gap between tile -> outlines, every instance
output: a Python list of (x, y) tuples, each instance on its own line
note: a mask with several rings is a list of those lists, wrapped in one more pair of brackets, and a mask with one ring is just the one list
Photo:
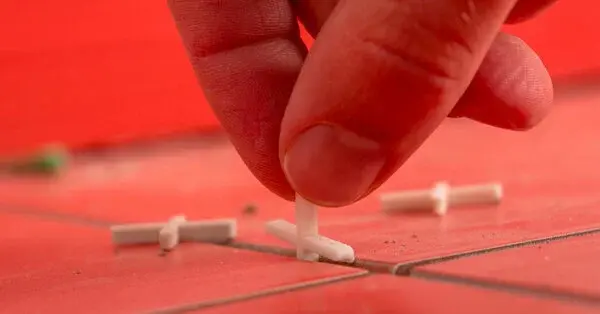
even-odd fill
[(511, 249), (518, 248), (526, 246), (530, 246), (562, 240), (570, 238), (588, 235), (598, 233), (600, 233), (600, 227), (586, 230), (573, 232), (550, 236), (537, 239), (529, 240), (508, 244), (482, 249), (448, 255), (432, 258), (409, 262), (396, 264), (393, 268), (392, 273), (396, 275), (405, 276), (409, 275), (414, 268), (431, 264), (444, 262), (452, 260), (496, 252)]
[[(416, 267), (505, 250), (566, 239), (600, 232), (600, 227), (591, 229), (503, 245), (490, 248), (459, 253), (416, 261), (396, 264), (378, 261), (364, 260), (357, 260), (354, 264), (340, 263), (320, 258), (319, 262), (363, 269), (365, 272), (337, 277), (323, 279), (302, 284), (285, 286), (250, 294), (243, 295), (206, 302), (173, 307), (151, 313), (177, 313), (251, 299), (274, 294), (317, 286), (355, 278), (373, 273), (379, 273), (400, 276), (408, 276), (419, 278), (473, 286), (489, 289), (493, 289), (569, 300), (577, 300), (587, 302), (600, 303), (600, 297), (576, 294), (565, 291), (550, 290), (543, 287), (534, 287), (474, 279), (456, 277), (419, 271), (413, 271)], [(32, 216), (41, 219), (98, 228), (107, 228), (116, 222), (103, 221), (67, 214), (54, 213), (39, 209), (10, 206), (0, 204), (0, 212), (18, 215)], [(295, 250), (287, 248), (233, 241), (215, 245), (224, 246), (267, 254), (271, 254), (289, 257), (295, 257)]]
[(213, 307), (235, 302), (239, 302), (282, 293), (289, 292), (331, 284), (363, 277), (370, 276), (369, 272), (365, 271), (365, 272), (354, 273), (335, 277), (331, 277), (298, 284), (287, 285), (261, 291), (208, 301), (177, 306), (167, 308), (150, 312), (153, 314), (172, 314), (181, 313)]
[(66, 214), (44, 210), (38, 208), (19, 206), (13, 206), (5, 204), (0, 204), (0, 213), (4, 213), (16, 215), (31, 216), (38, 219), (63, 223), (67, 223), (98, 228), (107, 228), (116, 223), (116, 222), (105, 221), (96, 219), (91, 219), (86, 217), (70, 214)]
[[(355, 268), (363, 269), (373, 273), (393, 274), (395, 263), (382, 262), (364, 259), (358, 259), (352, 264), (334, 261), (321, 257), (320, 256), (319, 262)], [(241, 249), (264, 253), (284, 256), (292, 258), (296, 258), (296, 251), (292, 249), (251, 243), (232, 241), (221, 245)]]
[(572, 292), (567, 290), (559, 290), (546, 287), (520, 284), (518, 285), (497, 281), (469, 278), (458, 276), (436, 273), (428, 271), (417, 271), (410, 274), (410, 277), (425, 280), (442, 282), (496, 291), (502, 291), (515, 294), (526, 295), (543, 298), (563, 301), (568, 302), (593, 304), (591, 305), (600, 306), (600, 296)]

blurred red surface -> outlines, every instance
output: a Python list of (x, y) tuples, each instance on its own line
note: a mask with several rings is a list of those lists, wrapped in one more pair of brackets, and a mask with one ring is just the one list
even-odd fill
[[(212, 113), (198, 86), (171, 18), (165, 1), (144, 2), (143, 6), (133, 0), (115, 1), (85, 1), (61, 0), (52, 2), (7, 0), (0, 3), (0, 117), (0, 153), (30, 150), (44, 143), (59, 141), (76, 148), (102, 143), (118, 143), (198, 130), (216, 130), (220, 125)], [(593, 39), (600, 22), (599, 3), (591, 0), (561, 1), (534, 21), (506, 28), (528, 41), (534, 49), (540, 53), (553, 75), (561, 76), (587, 72), (599, 68), (600, 43)]]
[(520, 296), (518, 297), (505, 292), (495, 292), (448, 284), (403, 278), (377, 275), (289, 293), (282, 295), (269, 296), (256, 300), (236, 303), (226, 306), (206, 309), (192, 313), (221, 314), (233, 314), (248, 310), (265, 314), (284, 313), (288, 314), (307, 313), (323, 314), (338, 313), (358, 314), (369, 313), (436, 314), (456, 313), (469, 314), (502, 314), (506, 313), (519, 314), (539, 313), (556, 314), (596, 313), (598, 308)]

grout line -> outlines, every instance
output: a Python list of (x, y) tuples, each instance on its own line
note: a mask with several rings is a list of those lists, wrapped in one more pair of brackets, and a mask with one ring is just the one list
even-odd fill
[[(391, 263), (357, 258), (354, 263), (348, 263), (332, 261), (322, 257), (320, 257), (318, 262), (367, 270), (372, 273), (376, 273), (393, 274), (393, 268), (396, 264)], [(272, 246), (241, 242), (232, 241), (221, 245), (225, 246), (257, 252), (279, 255), (292, 258), (296, 258), (296, 252), (292, 249)]]
[[(396, 264), (372, 260), (358, 259), (352, 264), (336, 262), (321, 258), (318, 262), (349, 267), (364, 270), (358, 274), (364, 275), (376, 273), (441, 281), (517, 293), (524, 293), (569, 300), (579, 300), (590, 302), (600, 303), (600, 297), (546, 288), (482, 280), (474, 278), (465, 278), (439, 274), (427, 271), (419, 271), (414, 268), (439, 263), (517, 248), (593, 234), (600, 233), (600, 227), (591, 229), (551, 236), (467, 252), (459, 253), (416, 261)], [(285, 292), (343, 280), (347, 277), (341, 276), (307, 283), (303, 285), (284, 286), (261, 292), (183, 306), (159, 311), (154, 313), (180, 313), (179, 310), (185, 311), (209, 307)], [(103, 221), (81, 217), (75, 215), (43, 211), (39, 209), (9, 206), (0, 204), (0, 212), (17, 215), (32, 216), (39, 219), (70, 223), (80, 225), (103, 228), (109, 227), (113, 222)], [(296, 254), (294, 250), (287, 248), (233, 241), (225, 243), (206, 243), (245, 250), (294, 258)]]
[(227, 304), (246, 301), (258, 298), (312, 288), (341, 282), (369, 276), (371, 274), (365, 271), (365, 272), (356, 273), (334, 277), (330, 277), (298, 284), (292, 284), (264, 290), (252, 293), (245, 294), (213, 300), (206, 301), (180, 306), (176, 306), (150, 312), (154, 314), (166, 314), (185, 313), (191, 311), (209, 308), (210, 307), (222, 306)]
[[(390, 274), (400, 276), (408, 276), (414, 268), (427, 265), (501, 251), (516, 248), (566, 239), (579, 236), (583, 236), (600, 232), (600, 227), (587, 230), (579, 231), (537, 239), (502, 245), (494, 247), (459, 253), (438, 257), (409, 262), (397, 263), (398, 264), (380, 261), (364, 259), (358, 259), (352, 264), (336, 262), (320, 257), (319, 262), (355, 268), (363, 269), (373, 273)], [(19, 207), (17, 209), (5, 204), (0, 204), (0, 212), (18, 215), (32, 216), (40, 219), (60, 222), (64, 222), (94, 227), (107, 228), (117, 222), (102, 221), (69, 214), (44, 211), (38, 209)], [(291, 249), (266, 245), (255, 244), (246, 242), (238, 242), (234, 240), (226, 243), (208, 243), (211, 244), (235, 248), (262, 253), (278, 255), (288, 257), (295, 257), (295, 251)]]
[(113, 222), (91, 219), (85, 217), (69, 214), (45, 211), (30, 207), (12, 206), (4, 204), (0, 204), (0, 213), (3, 213), (15, 215), (20, 215), (34, 217), (41, 220), (60, 222), (64, 222), (79, 225), (104, 228), (111, 226)]
[(550, 236), (542, 238), (530, 240), (493, 247), (466, 252), (457, 253), (440, 257), (431, 258), (415, 261), (396, 264), (393, 268), (392, 273), (401, 276), (408, 276), (414, 268), (424, 266), (431, 264), (439, 263), (464, 258), (491, 253), (522, 247), (563, 240), (575, 237), (588, 235), (598, 233), (600, 233), (600, 227), (591, 229)]
[(532, 296), (576, 303), (590, 303), (597, 306), (600, 305), (600, 296), (551, 288), (540, 286), (517, 284), (506, 282), (478, 279), (444, 274), (427, 271), (419, 271), (411, 273), (410, 277), (418, 279), (468, 286), (489, 290), (500, 291), (521, 295), (526, 294)]
[(245, 250), (271, 254), (283, 256), (288, 257), (295, 257), (296, 255), (294, 250), (287, 248), (266, 245), (254, 244), (255, 243), (239, 242), (234, 240), (220, 245), (224, 246)]
[[(108, 228), (117, 222), (102, 221), (69, 214), (44, 211), (38, 209), (8, 206), (0, 204), (0, 212), (17, 215), (31, 216), (42, 220), (71, 223), (72, 224), (98, 228)], [(224, 243), (198, 242), (201, 243), (223, 246), (251, 251), (261, 253), (271, 254), (293, 258), (297, 255), (294, 250), (286, 248), (235, 241), (235, 240)], [(320, 257), (319, 262), (337, 265), (366, 270), (370, 272), (379, 273), (385, 273), (392, 274), (394, 264), (390, 263), (360, 259), (351, 264), (332, 261)]]
[[(107, 228), (116, 223), (116, 222), (103, 221), (81, 217), (71, 214), (67, 214), (45, 211), (28, 207), (0, 205), (0, 212), (17, 215), (32, 216), (38, 219), (66, 223), (91, 227), (103, 228)], [(239, 242), (234, 240), (223, 243), (197, 242), (202, 243), (223, 246), (251, 251), (261, 253), (271, 254), (293, 258), (297, 257), (296, 256), (295, 250), (279, 247), (249, 243), (245, 242)], [(343, 266), (365, 270), (375, 273), (382, 273), (393, 274), (393, 268), (395, 264), (391, 263), (362, 259), (357, 259), (353, 264), (332, 261), (320, 257), (319, 262)]]
[[(353, 264), (335, 262), (320, 258), (319, 262), (349, 267), (364, 270), (360, 273), (313, 281), (301, 284), (289, 285), (247, 294), (168, 308), (152, 312), (158, 314), (181, 313), (264, 297), (338, 282), (378, 273), (401, 276), (408, 276), (419, 279), (444, 282), (454, 284), (466, 285), (489, 290), (501, 291), (518, 294), (526, 294), (534, 296), (573, 302), (582, 302), (600, 304), (600, 297), (591, 295), (545, 287), (502, 282), (448, 275), (427, 271), (420, 271), (415, 269), (416, 267), (516, 248), (557, 241), (579, 236), (583, 236), (600, 232), (600, 227), (594, 229), (574, 232), (489, 248), (407, 263), (392, 264), (383, 262), (357, 259)], [(112, 223), (78, 217), (68, 214), (52, 213), (26, 208), (14, 209), (0, 206), (0, 212), (29, 215), (41, 219), (60, 221), (96, 227), (107, 227)], [(227, 243), (212, 243), (217, 245), (294, 258), (296, 252), (291, 249), (243, 242), (231, 241)]]

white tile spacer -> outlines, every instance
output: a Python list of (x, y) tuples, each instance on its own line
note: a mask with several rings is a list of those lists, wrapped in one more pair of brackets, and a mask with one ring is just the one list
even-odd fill
[(445, 183), (441, 182), (436, 184), (432, 190), (421, 190), (382, 194), (380, 197), (383, 211), (388, 212), (415, 211), (433, 211), (440, 215), (444, 215), (449, 207), (467, 206), (472, 205), (476, 206), (481, 205), (494, 205), (499, 204), (503, 196), (502, 184), (496, 183), (475, 185), (452, 188)]
[(233, 239), (237, 236), (237, 219), (216, 219), (214, 220), (193, 221), (184, 223), (179, 226), (179, 236), (181, 241), (194, 242), (221, 243), (225, 243)]
[[(237, 233), (237, 223), (235, 219), (220, 219), (216, 220), (190, 221), (181, 222), (178, 226), (178, 235), (179, 241), (222, 243), (226, 242), (236, 237)], [(177, 229), (174, 225), (168, 226), (177, 217), (173, 217), (168, 223), (146, 223), (115, 225), (110, 227), (113, 242), (117, 245), (154, 244), (159, 242), (163, 248), (160, 238), (160, 233), (164, 230)], [(174, 231), (163, 231), (167, 234), (171, 234), (171, 236), (165, 235), (163, 240), (165, 244), (169, 241), (177, 241), (172, 238)]]
[[(309, 236), (318, 236), (318, 214), (316, 205), (315, 205), (301, 197), (300, 195), (296, 194), (295, 203), (295, 218), (297, 229), (297, 238), (303, 238)], [(305, 249), (302, 242), (296, 243), (297, 258), (302, 260), (311, 261), (317, 261), (319, 258), (318, 254)]]
[(166, 223), (139, 223), (137, 224), (133, 224), (115, 225), (110, 227), (113, 243), (117, 245), (128, 245), (141, 244), (158, 243), (158, 235), (161, 229), (165, 227)]
[(388, 193), (380, 195), (381, 206), (383, 211), (392, 213), (393, 212), (425, 211), (429, 211), (433, 210), (438, 202), (434, 196), (434, 191), (430, 190), (419, 190), (415, 191), (407, 191), (391, 193)]
[(475, 205), (495, 205), (499, 204), (503, 196), (503, 186), (499, 183), (491, 183), (487, 184), (464, 186), (450, 189), (449, 198), (449, 206), (453, 207)]
[(306, 250), (313, 252), (326, 258), (332, 261), (349, 263), (353, 263), (355, 260), (355, 254), (353, 248), (345, 244), (320, 235), (310, 235), (302, 238), (297, 237), (297, 227), (293, 224), (284, 220), (274, 220), (266, 223), (266, 232), (276, 237), (281, 240), (289, 243), (297, 247), (301, 246)]
[(179, 226), (186, 222), (186, 217), (182, 215), (178, 215), (171, 218), (167, 224), (159, 231), (158, 240), (161, 249), (167, 251), (172, 250), (179, 242)]
[(444, 216), (447, 212), (449, 205), (449, 198), (450, 188), (448, 184), (444, 182), (441, 182), (436, 184), (431, 192), (432, 193), (432, 197), (435, 201), (434, 206), (434, 212), (440, 216)]

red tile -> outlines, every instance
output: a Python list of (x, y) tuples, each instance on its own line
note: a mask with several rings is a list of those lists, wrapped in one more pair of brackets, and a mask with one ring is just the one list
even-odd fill
[(600, 234), (591, 234), (589, 235), (554, 241), (545, 244), (529, 246), (490, 253), (417, 268), (416, 272), (423, 272), (450, 275), (489, 281), (499, 282), (567, 292), (574, 294), (581, 294), (592, 295), (600, 299), (600, 272), (596, 271), (596, 267), (600, 264)]
[[(528, 133), (514, 133), (466, 124), (453, 120), (439, 131), (392, 180), (382, 187), (381, 191), (389, 191), (417, 183), (424, 188), (436, 180), (447, 179), (451, 182), (472, 183), (499, 180), (505, 184), (505, 196), (502, 205), (496, 208), (451, 209), (446, 217), (440, 218), (433, 215), (408, 215), (389, 217), (378, 212), (379, 205), (375, 195), (348, 209), (323, 209), (320, 213), (335, 212), (346, 213), (346, 217), (333, 220), (324, 219), (320, 229), (323, 234), (353, 246), (359, 257), (390, 262), (405, 262), (488, 248), (528, 240), (599, 227), (600, 213), (596, 210), (600, 203), (600, 169), (596, 164), (600, 157), (600, 148), (593, 137), (600, 132), (600, 108), (591, 100), (586, 102), (563, 104), (538, 128)], [(242, 239), (253, 242), (274, 244), (280, 242), (259, 232)]]
[[(47, 212), (56, 212), (84, 217), (101, 221), (119, 222), (162, 221), (173, 215), (184, 213), (191, 219), (234, 217), (240, 218), (241, 229), (261, 230), (266, 220), (292, 215), (293, 204), (278, 197), (258, 183), (242, 162), (234, 149), (225, 142), (207, 149), (199, 145), (178, 149), (157, 149), (147, 154), (124, 153), (75, 162), (65, 175), (54, 179), (6, 178), (0, 181), (0, 203)], [(248, 204), (254, 204), (258, 209), (255, 215), (244, 215), (243, 211)], [(327, 212), (335, 217), (345, 217), (344, 212)]]
[(115, 251), (109, 241), (109, 232), (104, 230), (40, 221), (0, 214), (0, 223), (3, 229), (1, 237), (3, 244), (0, 248), (0, 290), (3, 301), (0, 313), (139, 313), (159, 308), (236, 296), (284, 286), (308, 283), (312, 281), (360, 273), (361, 270), (326, 264), (302, 262), (283, 257), (203, 244), (189, 244), (180, 246), (167, 256), (159, 256), (157, 248), (153, 246), (125, 248)]
[(600, 308), (559, 302), (555, 301), (474, 288), (402, 277), (396, 277), (383, 275), (365, 277), (287, 293), (263, 297), (256, 299), (195, 311), (204, 314), (217, 313), (221, 314), (251, 312), (266, 314), (273, 313), (350, 313), (365, 313), (442, 314), (459, 312), (466, 314), (472, 313), (501, 314), (509, 313), (518, 314), (540, 313), (555, 314), (598, 313)]
[[(364, 222), (331, 223), (320, 226), (321, 234), (343, 242), (353, 247), (359, 258), (395, 263), (408, 262), (484, 249), (529, 240), (596, 227), (600, 215), (596, 210), (600, 202), (595, 201), (588, 203), (583, 201), (578, 205), (572, 201), (571, 205), (553, 205), (536, 197), (532, 199), (508, 199), (504, 205), (497, 209), (487, 209), (459, 210), (442, 218), (430, 216), (400, 217), (387, 217), (383, 216)], [(285, 245), (277, 240), (258, 232), (240, 239), (248, 242)]]
[(13, 291), (11, 286), (29, 278), (37, 278), (48, 272), (54, 273), (57, 268), (63, 271), (63, 275), (69, 276), (79, 268), (93, 262), (113, 258), (113, 248), (110, 242), (110, 235), (108, 230), (40, 220), (33, 217), (4, 214), (0, 213), (0, 239), (1, 243), (0, 250), (0, 279), (0, 291), (10, 287), (9, 292)]
[[(401, 262), (485, 248), (594, 227), (599, 215), (593, 208), (600, 203), (598, 193), (600, 149), (594, 137), (600, 130), (600, 108), (594, 105), (600, 98), (560, 103), (552, 115), (539, 127), (527, 133), (509, 132), (479, 125), (466, 120), (449, 120), (380, 191), (387, 191), (408, 188), (429, 187), (436, 179), (468, 184), (493, 180), (503, 181), (506, 188), (506, 199), (500, 208), (455, 209), (442, 219), (431, 215), (389, 217), (380, 213), (376, 193), (363, 201), (347, 208), (320, 210), (321, 233), (352, 245), (361, 257), (391, 262)], [(0, 202), (34, 206), (91, 218), (114, 221), (147, 221), (164, 220), (172, 214), (185, 213), (192, 219), (198, 218), (240, 216), (240, 240), (264, 244), (283, 244), (263, 233), (263, 224), (266, 219), (294, 217), (291, 204), (278, 198), (257, 183), (231, 147), (216, 145), (203, 149), (199, 145), (191, 148), (144, 156), (119, 156), (114, 160), (109, 159), (76, 165), (66, 176), (54, 182), (35, 183), (11, 180), (0, 182)], [(258, 214), (253, 218), (241, 218), (242, 207), (249, 202), (258, 204)]]

